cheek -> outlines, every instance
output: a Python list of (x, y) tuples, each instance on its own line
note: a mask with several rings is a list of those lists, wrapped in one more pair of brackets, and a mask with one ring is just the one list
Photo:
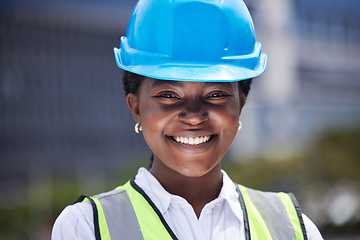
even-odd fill
[(146, 103), (148, 104), (143, 104), (140, 110), (140, 119), (143, 130), (142, 134), (147, 144), (152, 151), (156, 153), (164, 151), (164, 147), (167, 140), (165, 136), (168, 127), (170, 126), (175, 114), (171, 111), (166, 111), (160, 106), (155, 106), (150, 103)]
[(232, 115), (228, 117), (226, 121), (224, 121), (223, 130), (225, 132), (225, 136), (227, 137), (230, 142), (232, 142), (236, 135), (238, 130), (239, 124), (239, 119), (238, 115)]
[(144, 106), (141, 112), (140, 117), (141, 124), (143, 128), (143, 131), (151, 132), (153, 134), (161, 134), (165, 129), (174, 117), (174, 113), (170, 111), (164, 111), (164, 109), (160, 107), (156, 106), (151, 106), (151, 104), (147, 104), (149, 105), (142, 105)]
[(233, 141), (237, 133), (239, 124), (239, 113), (235, 111), (223, 111), (219, 112), (215, 115), (214, 116), (214, 120), (216, 117), (216, 121), (220, 130), (220, 134), (221, 142), (224, 147), (229, 147)]
[(239, 111), (236, 111), (236, 108), (231, 106), (229, 107), (225, 107), (217, 111), (213, 114), (213, 116), (221, 126), (222, 128), (227, 129), (237, 128), (238, 127), (239, 119)]
[(237, 130), (239, 126), (239, 118), (241, 113), (240, 100), (241, 99), (237, 99), (227, 110), (227, 114), (225, 115), (227, 119), (229, 126), (235, 128), (235, 136), (237, 131)]

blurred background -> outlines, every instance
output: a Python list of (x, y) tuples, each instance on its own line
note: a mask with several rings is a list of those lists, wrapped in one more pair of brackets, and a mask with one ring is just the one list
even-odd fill
[[(136, 0), (0, 0), (0, 192), (0, 239), (49, 239), (53, 222), (65, 206), (73, 203), (82, 192), (91, 195), (113, 189), (135, 175), (138, 167), (149, 165), (150, 152), (141, 136), (134, 133), (133, 128), (135, 123), (127, 109), (120, 79), (122, 74), (114, 61), (113, 47), (119, 47), (119, 37), (126, 34), (126, 26)], [(355, 0), (246, 0), (254, 20), (257, 36), (268, 56), (268, 67), (266, 73), (254, 80), (247, 103), (241, 117), (243, 127), (226, 157), (223, 166), (234, 180), (246, 186), (264, 190), (294, 192), (303, 210), (317, 225), (326, 239), (360, 239), (360, 29), (360, 2)]]

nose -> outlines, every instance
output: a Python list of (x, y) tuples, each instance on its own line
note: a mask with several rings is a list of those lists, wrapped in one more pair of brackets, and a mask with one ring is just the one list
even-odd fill
[(204, 122), (208, 120), (209, 119), (209, 115), (202, 103), (199, 101), (190, 101), (186, 103), (184, 103), (184, 107), (182, 110), (178, 115), (178, 119), (182, 122), (190, 125), (195, 126)]

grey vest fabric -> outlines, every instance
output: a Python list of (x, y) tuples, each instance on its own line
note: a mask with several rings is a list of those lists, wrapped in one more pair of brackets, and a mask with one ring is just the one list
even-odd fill
[(263, 192), (250, 189), (246, 189), (251, 200), (259, 212), (266, 224), (274, 240), (275, 239), (282, 239), (295, 240), (296, 238), (294, 229), (286, 211), (285, 207), (282, 202), (280, 198), (276, 193), (268, 192)]
[(93, 197), (98, 198), (98, 199), (102, 206), (104, 212), (108, 227), (111, 239), (128, 240), (139, 240), (143, 238), (139, 224), (134, 210), (128, 195), (124, 189), (118, 189), (120, 190), (115, 190), (105, 193), (100, 194)]

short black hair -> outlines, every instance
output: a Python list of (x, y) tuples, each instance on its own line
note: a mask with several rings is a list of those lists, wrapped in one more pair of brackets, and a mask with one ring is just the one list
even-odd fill
[[(137, 94), (138, 90), (142, 80), (145, 78), (144, 76), (127, 71), (124, 71), (122, 79), (124, 90), (126, 95), (130, 94), (128, 93)], [(239, 90), (244, 93), (246, 97), (248, 96), (250, 89), (252, 81), (252, 78), (249, 79), (238, 81)]]
[(122, 78), (123, 86), (126, 95), (128, 95), (129, 93), (136, 94), (137, 94), (141, 81), (144, 79), (144, 76), (137, 74), (124, 70)]
[(239, 92), (243, 92), (246, 98), (248, 96), (251, 86), (252, 82), (252, 78), (250, 78), (248, 79), (242, 80), (238, 82), (239, 90)]

